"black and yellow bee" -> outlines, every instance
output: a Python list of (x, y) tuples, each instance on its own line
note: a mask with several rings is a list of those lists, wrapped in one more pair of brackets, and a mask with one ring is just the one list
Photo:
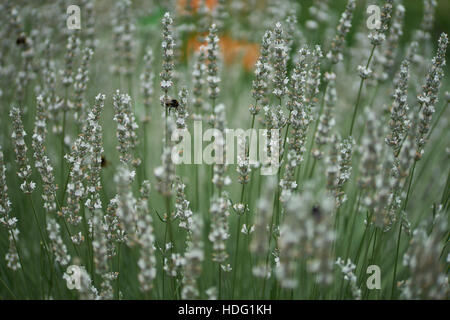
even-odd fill
[(101, 167), (104, 168), (108, 166), (109, 164), (109, 162), (103, 154), (101, 157)]
[(172, 109), (173, 109), (177, 110), (179, 106), (179, 102), (175, 99), (167, 99), (165, 102), (166, 109), (167, 107), (169, 111), (169, 114)]
[(16, 40), (16, 45), (20, 46), (21, 45), (25, 45), (27, 43), (27, 39), (25, 35), (26, 34), (21, 33), (23, 34), (20, 34), (18, 38)]

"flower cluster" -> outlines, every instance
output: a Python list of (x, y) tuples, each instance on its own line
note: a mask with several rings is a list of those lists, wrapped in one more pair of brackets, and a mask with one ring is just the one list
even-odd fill
[(14, 149), (16, 156), (16, 161), (18, 166), (18, 170), (17, 175), (23, 182), (20, 187), (23, 192), (28, 194), (32, 193), (36, 186), (36, 185), (31, 179), (31, 175), (32, 171), (27, 154), (27, 148), (25, 140), (26, 133), (23, 126), (22, 119), (22, 111), (14, 106), (11, 110), (10, 115), (12, 119), (13, 125), (13, 131), (11, 137), (14, 145)]
[(119, 90), (117, 90), (113, 98), (114, 109), (115, 113), (114, 120), (117, 124), (117, 132), (116, 134), (119, 144), (117, 148), (120, 154), (120, 161), (124, 164), (133, 164), (133, 166), (137, 166), (141, 163), (139, 158), (134, 158), (134, 154), (135, 149), (138, 144), (137, 133), (138, 125), (135, 118), (132, 105), (131, 98), (128, 94), (121, 94)]
[(353, 13), (356, 6), (356, 0), (348, 0), (345, 11), (342, 14), (338, 24), (336, 34), (334, 38), (331, 43), (331, 48), (326, 57), (334, 64), (335, 64), (343, 60), (343, 51), (345, 43), (346, 37), (352, 25)]
[(164, 92), (164, 97), (161, 98), (162, 106), (165, 107), (165, 102), (168, 98), (168, 92), (173, 85), (172, 76), (174, 65), (173, 61), (174, 55), (174, 42), (172, 32), (172, 28), (173, 20), (167, 11), (164, 16), (162, 21), (163, 29), (163, 40), (161, 44), (162, 50), (163, 69), (160, 74), (161, 80), (161, 88)]
[(208, 93), (209, 93), (209, 97), (212, 101), (214, 107), (215, 100), (216, 100), (220, 91), (219, 87), (220, 79), (218, 72), (218, 67), (217, 63), (218, 58), (219, 42), (217, 26), (214, 24), (210, 27), (207, 39), (207, 80), (209, 88)]
[(289, 80), (287, 76), (287, 62), (288, 54), (287, 50), (286, 41), (283, 34), (283, 30), (280, 22), (277, 22), (273, 34), (274, 39), (273, 44), (273, 52), (272, 61), (274, 73), (273, 79), (272, 79), (274, 87), (272, 93), (280, 100), (284, 97), (287, 91), (287, 87)]
[(144, 69), (140, 77), (141, 83), (141, 90), (143, 97), (143, 102), (145, 109), (145, 116), (143, 122), (150, 122), (150, 109), (153, 101), (152, 97), (153, 97), (154, 74), (152, 65), (154, 60), (153, 56), (153, 52), (151, 48), (148, 48), (144, 56)]
[(442, 33), (438, 42), (438, 48), (436, 56), (433, 58), (431, 67), (426, 77), (426, 81), (422, 93), (417, 97), (420, 105), (420, 116), (417, 136), (416, 137), (416, 145), (417, 143), (416, 155), (417, 159), (421, 159), (429, 130), (432, 117), (435, 111), (435, 105), (438, 99), (438, 94), (442, 79), (444, 75), (443, 67), (446, 65), (445, 56), (448, 43), (448, 34)]
[(95, 103), (87, 118), (86, 130), (85, 130), (90, 146), (89, 155), (90, 159), (89, 160), (87, 182), (87, 198), (85, 204), (91, 211), (103, 208), (100, 199), (101, 181), (102, 153), (103, 155), (102, 136), (102, 127), (100, 124), (100, 116), (104, 106), (105, 98), (105, 94), (98, 94), (95, 99)]
[(371, 42), (373, 46), (379, 46), (384, 41), (386, 37), (385, 35), (389, 27), (389, 24), (391, 19), (391, 15), (393, 7), (393, 0), (386, 0), (384, 5), (381, 11), (381, 15), (379, 23), (379, 26), (373, 31), (369, 34), (369, 39)]
[(55, 185), (53, 167), (48, 157), (45, 153), (45, 141), (47, 132), (46, 127), (48, 112), (46, 109), (42, 96), (38, 96), (37, 99), (35, 126), (32, 141), (32, 145), (34, 152), (34, 163), (41, 177), (43, 184), (43, 190), (42, 197), (44, 204), (43, 203), (44, 208), (48, 213), (56, 211), (56, 194), (57, 186)]
[(268, 79), (270, 72), (271, 67), (269, 63), (272, 33), (270, 31), (266, 31), (263, 37), (261, 44), (260, 56), (255, 66), (255, 78), (252, 84), (252, 95), (255, 100), (255, 104), (250, 106), (249, 110), (252, 115), (257, 115), (261, 109), (257, 102), (261, 102), (265, 106), (268, 102)]

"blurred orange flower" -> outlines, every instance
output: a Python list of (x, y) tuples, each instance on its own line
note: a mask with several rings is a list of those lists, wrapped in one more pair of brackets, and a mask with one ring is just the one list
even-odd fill
[[(188, 5), (190, 5), (194, 13), (195, 12), (197, 11), (201, 3), (201, 0), (178, 0), (177, 3), (178, 11), (182, 12), (186, 9)], [(206, 0), (205, 3), (209, 10), (212, 10), (217, 4), (218, 0)]]
[[(249, 42), (245, 40), (240, 40), (234, 39), (227, 35), (220, 36), (219, 45), (226, 65), (230, 65), (236, 63), (240, 63), (246, 71), (252, 71), (256, 62), (259, 57), (259, 44)], [(199, 47), (203, 44), (198, 41), (198, 35), (195, 34), (188, 39), (187, 48), (186, 47), (187, 52), (186, 56), (188, 57), (192, 52), (197, 51)]]

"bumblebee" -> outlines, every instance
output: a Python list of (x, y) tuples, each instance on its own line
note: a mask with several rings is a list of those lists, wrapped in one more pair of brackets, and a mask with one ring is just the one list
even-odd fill
[(172, 109), (178, 110), (179, 104), (179, 102), (175, 99), (167, 99), (165, 102), (166, 109), (167, 107), (169, 111), (169, 114)]
[(101, 157), (101, 167), (104, 168), (108, 166), (109, 164), (109, 162), (103, 154)]
[(20, 34), (18, 38), (16, 40), (16, 45), (18, 46), (22, 45), (26, 45), (27, 41), (27, 39), (25, 35), (26, 34), (21, 33), (23, 34)]
[(312, 208), (311, 212), (312, 216), (318, 220), (321, 220), (322, 216), (322, 212), (319, 206), (318, 205), (314, 205)]

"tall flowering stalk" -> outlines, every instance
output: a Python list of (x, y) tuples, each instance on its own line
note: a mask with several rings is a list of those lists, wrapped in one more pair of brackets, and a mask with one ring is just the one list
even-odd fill
[(262, 106), (266, 106), (268, 103), (268, 85), (269, 87), (268, 78), (270, 73), (271, 67), (269, 63), (270, 61), (270, 50), (272, 42), (272, 35), (271, 31), (266, 31), (262, 39), (261, 45), (260, 56), (257, 61), (255, 67), (255, 78), (252, 83), (252, 95), (255, 100), (255, 104), (250, 106), (249, 111), (252, 116), (256, 116), (259, 112)]
[(273, 90), (272, 92), (277, 99), (281, 102), (288, 90), (287, 85), (288, 87), (289, 80), (286, 69), (287, 65), (287, 50), (286, 41), (283, 34), (283, 30), (280, 21), (275, 26), (273, 33), (274, 38), (273, 45), (273, 54), (272, 59), (274, 75), (272, 80), (273, 82)]
[(219, 44), (219, 37), (217, 36), (218, 32), (217, 26), (213, 23), (209, 29), (209, 33), (207, 37), (207, 75), (208, 91), (209, 97), (211, 101), (212, 106), (212, 115), (214, 116), (216, 100), (220, 91), (219, 84), (221, 79), (218, 73), (218, 66)]
[(117, 124), (117, 131), (116, 135), (119, 143), (117, 147), (120, 155), (120, 161), (124, 164), (131, 164), (136, 167), (140, 165), (140, 159), (135, 157), (134, 152), (135, 154), (138, 143), (137, 133), (138, 125), (136, 121), (132, 106), (131, 97), (127, 94), (121, 94), (119, 90), (117, 90), (113, 98), (114, 109), (115, 113), (114, 120)]
[(433, 58), (431, 67), (426, 77), (426, 81), (422, 92), (418, 97), (418, 101), (420, 105), (420, 116), (418, 129), (418, 133), (416, 137), (416, 156), (419, 161), (423, 155), (423, 151), (427, 138), (427, 134), (429, 131), (432, 117), (435, 111), (435, 105), (438, 99), (438, 94), (444, 74), (444, 70), (443, 69), (446, 63), (445, 56), (448, 43), (448, 34), (442, 33), (438, 42), (438, 48), (436, 56)]
[(179, 177), (177, 177), (175, 186), (176, 190), (175, 211), (175, 218), (178, 218), (180, 221), (179, 226), (189, 231), (191, 230), (191, 226), (193, 222), (193, 214), (189, 207), (190, 203), (186, 198), (185, 189), (186, 185), (183, 183)]
[[(86, 158), (90, 146), (85, 135), (81, 134), (73, 144), (71, 152), (65, 156), (70, 168), (69, 179), (67, 186), (67, 199), (66, 206), (62, 207), (62, 213), (69, 224), (78, 225), (81, 221), (81, 207), (82, 201), (86, 194), (86, 189), (84, 183), (87, 171)], [(78, 245), (84, 238), (80, 235), (73, 236), (72, 241)]]
[(113, 27), (116, 64), (114, 68), (115, 73), (125, 77), (128, 83), (128, 93), (132, 96), (132, 85), (133, 65), (134, 59), (133, 52), (134, 46), (133, 33), (135, 29), (135, 26), (131, 18), (131, 8), (132, 2), (129, 0), (121, 0), (116, 3), (116, 15), (114, 18), (114, 29)]
[(404, 60), (401, 65), (397, 85), (393, 96), (394, 100), (391, 109), (391, 113), (389, 125), (390, 129), (390, 133), (385, 140), (388, 145), (393, 149), (395, 157), (399, 155), (402, 143), (405, 138), (410, 125), (407, 113), (409, 109), (407, 100), (407, 96), (409, 73), (409, 60)]
[(23, 192), (27, 194), (31, 194), (37, 185), (31, 180), (31, 175), (32, 171), (27, 154), (28, 149), (26, 145), (25, 140), (26, 133), (23, 126), (22, 119), (22, 111), (14, 106), (11, 110), (10, 115), (12, 119), (13, 125), (13, 131), (11, 137), (14, 145), (14, 149), (16, 156), (16, 162), (18, 166), (18, 170), (17, 175), (23, 182), (20, 187)]
[[(335, 239), (335, 234), (332, 229), (331, 218), (331, 214), (334, 208), (334, 200), (322, 193), (318, 194), (313, 193), (308, 185), (305, 191), (300, 195), (294, 195), (286, 205), (286, 217), (280, 228), (280, 235), (278, 239), (279, 257), (279, 263), (276, 267), (276, 275), (280, 282), (281, 287), (288, 289), (296, 289), (299, 284), (296, 274), (297, 263), (301, 258), (307, 265), (307, 271), (316, 276), (315, 281), (320, 285), (327, 286), (331, 284), (333, 279), (333, 259), (331, 253), (332, 244)], [(317, 200), (320, 200), (320, 205), (318, 204)]]
[(83, 51), (83, 55), (80, 67), (79, 66), (77, 74), (74, 79), (74, 94), (75, 92), (74, 101), (75, 115), (79, 123), (82, 123), (85, 117), (86, 109), (85, 105), (84, 96), (87, 86), (89, 79), (89, 75), (88, 70), (90, 61), (93, 54), (93, 50), (89, 48), (85, 48)]
[(330, 139), (329, 133), (335, 124), (335, 120), (333, 114), (334, 108), (337, 100), (336, 83), (336, 75), (333, 73), (326, 73), (325, 78), (327, 82), (327, 90), (325, 94), (325, 104), (322, 115), (320, 115), (318, 129), (317, 127), (316, 143), (318, 147), (316, 150), (313, 150), (313, 156), (317, 159), (321, 159), (323, 156), (323, 151), (324, 146), (328, 144)]
[(11, 229), (15, 228), (18, 221), (18, 219), (11, 214), (11, 202), (8, 195), (8, 189), (6, 181), (6, 168), (4, 162), (4, 156), (3, 151), (0, 146), (0, 222), (6, 229)]
[[(151, 120), (150, 115), (151, 107), (153, 103), (153, 95), (154, 87), (153, 89), (154, 81), (154, 73), (152, 65), (154, 61), (153, 52), (150, 46), (146, 51), (144, 58), (144, 69), (140, 76), (141, 84), (141, 91), (143, 98), (143, 102), (145, 110), (145, 114), (143, 122), (145, 128), (145, 124)], [(147, 132), (144, 128), (145, 136)]]
[[(227, 222), (229, 214), (229, 201), (223, 192), (218, 197), (214, 197), (210, 206), (211, 222), (211, 229), (208, 237), (212, 244), (212, 260), (218, 263), (219, 267), (219, 298), (221, 293), (221, 271), (231, 271), (230, 266), (225, 264), (229, 256), (226, 249), (227, 240), (230, 238), (228, 222)], [(233, 267), (237, 269), (237, 266)]]
[(354, 125), (360, 102), (362, 93), (362, 89), (365, 81), (372, 75), (372, 71), (370, 68), (370, 64), (374, 55), (375, 49), (382, 44), (386, 37), (385, 35), (389, 27), (390, 20), (393, 7), (393, 0), (386, 0), (384, 5), (381, 11), (381, 16), (378, 28), (371, 32), (368, 37), (372, 45), (372, 49), (367, 62), (365, 66), (358, 65), (358, 69), (361, 79), (360, 84), (356, 101), (351, 122), (349, 133), (349, 137), (351, 137), (353, 132)]
[(32, 141), (32, 145), (34, 152), (34, 163), (41, 177), (43, 184), (43, 189), (42, 198), (44, 202), (43, 206), (46, 211), (53, 214), (56, 210), (56, 193), (57, 187), (55, 184), (55, 180), (53, 168), (48, 157), (45, 152), (46, 151), (45, 142), (47, 131), (46, 126), (48, 113), (44, 104), (43, 96), (38, 96), (37, 100), (35, 126)]
[(205, 107), (204, 103), (203, 94), (203, 89), (205, 81), (205, 73), (207, 69), (206, 63), (206, 47), (201, 45), (199, 49), (195, 55), (195, 59), (194, 70), (192, 71), (193, 89), (193, 102), (192, 104), (195, 110), (193, 115), (194, 119), (201, 119), (201, 114)]
[(102, 187), (101, 182), (102, 156), (103, 152), (102, 139), (102, 127), (100, 123), (100, 118), (102, 110), (104, 106), (105, 98), (105, 94), (97, 94), (94, 105), (87, 117), (86, 136), (88, 137), (89, 149), (89, 157), (90, 157), (88, 169), (87, 182), (87, 193), (85, 206), (92, 211), (103, 208), (100, 199), (100, 192)]
[(8, 194), (8, 188), (6, 182), (6, 170), (4, 162), (4, 156), (2, 150), (0, 146), (0, 224), (6, 228), (10, 232), (9, 239), (9, 247), (8, 252), (5, 257), (7, 264), (8, 268), (15, 270), (20, 269), (22, 265), (21, 261), (16, 244), (17, 238), (18, 240), (19, 231), (17, 228), (18, 219), (11, 214), (11, 203)]
[(221, 190), (222, 192), (223, 187), (231, 183), (230, 178), (226, 174), (226, 163), (225, 142), (224, 137), (226, 126), (226, 122), (225, 107), (223, 104), (219, 104), (215, 109), (215, 129), (219, 130), (223, 134), (219, 137), (216, 137), (215, 143), (217, 150), (223, 150), (219, 152), (215, 156), (216, 161), (213, 167), (213, 174), (212, 181), (217, 188), (220, 194)]
[(391, 30), (386, 40), (386, 48), (384, 53), (383, 72), (384, 72), (383, 79), (389, 78), (387, 77), (393, 74), (392, 70), (395, 64), (395, 60), (398, 50), (398, 46), (400, 38), (403, 34), (404, 20), (405, 12), (405, 8), (401, 3), (396, 6), (394, 18), (392, 22)]
[(75, 56), (77, 52), (79, 45), (79, 40), (77, 32), (69, 36), (67, 42), (65, 58), (65, 67), (62, 72), (62, 77), (61, 81), (63, 85), (64, 89), (64, 96), (62, 104), (62, 110), (63, 114), (62, 127), (60, 147), (61, 148), (60, 161), (61, 178), (60, 185), (62, 186), (64, 183), (65, 174), (64, 161), (65, 146), (67, 113), (69, 110), (70, 103), (69, 102), (69, 91), (70, 87), (73, 83), (74, 79), (73, 74), (73, 66), (75, 62)]
[[(173, 20), (168, 12), (166, 12), (162, 20), (163, 32), (163, 38), (161, 46), (162, 48), (162, 67), (163, 69), (160, 74), (161, 80), (161, 90), (163, 91), (163, 95), (160, 100), (163, 108), (166, 109), (166, 103), (169, 99), (169, 91), (173, 85), (173, 78), (174, 61), (173, 63), (174, 55), (174, 43), (172, 29)], [(167, 131), (166, 133), (166, 140), (168, 141), (169, 137), (167, 137)]]
[(37, 96), (37, 106), (34, 133), (32, 139), (32, 145), (34, 152), (34, 163), (41, 177), (43, 193), (42, 191), (43, 206), (47, 214), (46, 220), (47, 224), (46, 228), (50, 241), (50, 247), (54, 255), (55, 261), (64, 266), (70, 262), (71, 256), (67, 253), (67, 248), (62, 239), (59, 225), (52, 214), (56, 213), (57, 208), (56, 195), (57, 186), (55, 184), (55, 179), (52, 165), (46, 153), (45, 141), (47, 132), (46, 127), (48, 113), (42, 96)]
[(202, 265), (204, 258), (204, 249), (202, 232), (203, 230), (203, 221), (199, 215), (195, 215), (192, 220), (191, 228), (187, 240), (187, 247), (184, 256), (186, 263), (183, 272), (183, 279), (182, 281), (183, 287), (181, 291), (181, 295), (182, 299), (195, 299), (199, 297), (199, 289), (197, 283), (197, 279), (202, 275)]
[(338, 158), (339, 166), (339, 173), (337, 178), (336, 187), (335, 198), (336, 196), (337, 207), (340, 207), (342, 203), (347, 200), (344, 190), (344, 186), (350, 178), (351, 173), (352, 169), (351, 162), (354, 142), (349, 139), (344, 139), (339, 146), (339, 154)]
[(343, 60), (343, 51), (345, 43), (346, 37), (352, 25), (353, 13), (356, 6), (356, 0), (348, 0), (345, 11), (342, 14), (338, 25), (336, 29), (336, 33), (331, 43), (331, 47), (329, 51), (326, 56), (333, 64), (335, 64)]
[(148, 200), (150, 193), (150, 185), (149, 181), (144, 181), (141, 188), (141, 196), (138, 201), (137, 206), (138, 217), (137, 224), (137, 241), (140, 247), (140, 257), (137, 263), (138, 263), (139, 271), (138, 278), (140, 285), (141, 292), (149, 292), (153, 287), (153, 282), (156, 277), (156, 269), (155, 244), (155, 239), (151, 216), (148, 211)]

